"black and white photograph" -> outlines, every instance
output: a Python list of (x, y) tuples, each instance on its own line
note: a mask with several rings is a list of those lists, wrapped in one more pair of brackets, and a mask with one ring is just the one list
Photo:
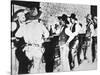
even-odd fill
[(57, 3), (37, 1), (31, 0), (32, 1), (11, 0), (11, 15), (10, 13), (11, 21), (11, 28), (10, 32), (11, 34), (10, 38), (11, 44), (11, 75), (26, 74), (34, 74), (47, 73), (64, 72), (81, 71), (96, 70), (97, 68), (97, 42), (97, 31), (98, 23), (97, 16), (98, 18), (97, 11), (97, 5), (78, 4), (62, 3)]

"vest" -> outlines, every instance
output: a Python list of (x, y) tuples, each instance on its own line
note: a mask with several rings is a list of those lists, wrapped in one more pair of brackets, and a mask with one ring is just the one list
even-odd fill
[[(70, 49), (73, 48), (73, 47), (75, 43), (78, 38), (78, 36), (75, 36), (73, 40), (69, 43), (69, 47)], [(73, 32), (71, 33), (75, 32), (76, 28), (75, 29), (76, 25), (76, 22), (73, 26), (71, 31)]]
[(66, 35), (65, 31), (66, 27), (65, 26), (60, 34), (59, 39), (59, 41), (61, 45), (64, 44), (65, 44), (69, 37), (70, 36)]
[(91, 23), (90, 23), (86, 25), (86, 37), (90, 37), (91, 35), (91, 31), (90, 27)]
[(73, 26), (71, 31), (73, 32), (71, 33), (75, 32), (75, 30), (76, 22)]

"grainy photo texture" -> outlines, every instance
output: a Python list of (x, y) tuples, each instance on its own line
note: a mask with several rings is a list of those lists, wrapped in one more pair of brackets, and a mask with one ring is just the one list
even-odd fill
[(97, 6), (95, 5), (84, 5), (74, 4), (60, 3), (40, 2), (32, 1), (28, 1), (12, 0), (11, 3), (11, 73), (12, 75), (25, 74), (44, 73), (56, 72), (81, 71), (86, 70), (84, 71), (91, 70), (96, 70), (97, 68)]

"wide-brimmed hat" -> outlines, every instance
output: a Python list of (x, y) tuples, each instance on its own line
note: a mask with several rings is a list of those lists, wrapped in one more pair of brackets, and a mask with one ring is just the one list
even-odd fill
[(66, 24), (69, 24), (68, 17), (66, 14), (61, 15), (63, 16), (58, 16), (58, 17), (59, 20), (63, 20)]
[(73, 12), (69, 18), (71, 18), (75, 20), (77, 20), (76, 16)]
[[(39, 8), (35, 7), (32, 9), (31, 10), (33, 11), (31, 11), (26, 14), (26, 18), (30, 20), (39, 19), (40, 15), (41, 17), (42, 11), (39, 10)], [(38, 14), (34, 16), (31, 14), (35, 12), (34, 11), (33, 9), (36, 8), (38, 13)]]

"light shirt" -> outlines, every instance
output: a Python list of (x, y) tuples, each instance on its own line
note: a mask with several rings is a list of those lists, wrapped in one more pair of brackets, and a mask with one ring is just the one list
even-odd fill
[(94, 29), (94, 28), (93, 24), (90, 25), (91, 33), (91, 37), (96, 36), (97, 36), (97, 29)]
[(75, 37), (71, 31), (69, 26), (68, 28), (65, 29), (66, 36), (67, 34), (69, 37), (70, 38), (66, 41), (69, 42)]
[(16, 37), (24, 37), (25, 42), (27, 43), (31, 43), (34, 44), (32, 43), (39, 44), (43, 43), (43, 41), (42, 36), (43, 34), (46, 39), (49, 35), (49, 32), (47, 30), (44, 26), (44, 25), (38, 22), (38, 20), (33, 20), (33, 21), (25, 25), (23, 25), (21, 26), (16, 34)]
[(94, 36), (97, 36), (97, 29), (98, 28), (94, 29)]
[[(74, 34), (72, 35), (77, 36), (79, 33), (80, 35), (81, 27), (79, 24), (80, 23), (76, 23), (75, 30), (76, 31), (72, 33)], [(71, 25), (71, 27), (72, 27), (72, 26)]]
[(85, 34), (86, 32), (86, 25), (82, 25), (81, 29), (80, 30), (79, 34)]

